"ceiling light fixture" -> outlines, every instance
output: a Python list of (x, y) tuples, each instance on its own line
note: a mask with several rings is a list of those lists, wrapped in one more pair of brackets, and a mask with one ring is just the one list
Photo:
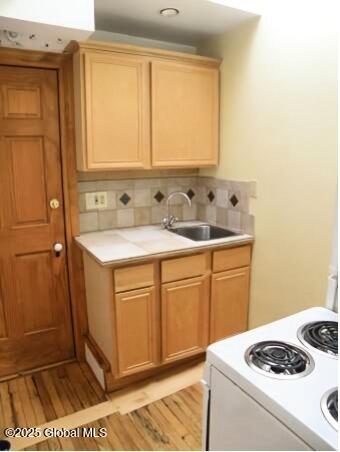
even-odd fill
[(179, 10), (175, 8), (165, 8), (159, 11), (162, 16), (169, 17), (175, 16), (179, 14)]

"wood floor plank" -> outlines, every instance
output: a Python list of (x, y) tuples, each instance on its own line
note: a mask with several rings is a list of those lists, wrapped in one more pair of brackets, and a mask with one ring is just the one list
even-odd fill
[(35, 413), (32, 406), (30, 398), (28, 393), (27, 388), (24, 377), (22, 377), (15, 380), (16, 386), (17, 395), (20, 400), (20, 405), (22, 408), (22, 415), (25, 423), (21, 426), (28, 427), (32, 425), (35, 425), (36, 421)]
[(114, 419), (111, 418), (109, 421), (116, 432), (116, 433), (119, 438), (122, 438), (123, 448), (122, 450), (139, 450), (135, 435), (130, 435), (122, 416), (118, 414), (114, 417)]
[(13, 405), (13, 401), (9, 390), (9, 386), (8, 382), (4, 382), (0, 384), (0, 404), (1, 408), (0, 427), (0, 434), (3, 435), (3, 430), (8, 427), (16, 427), (17, 422)]
[(37, 424), (35, 425), (39, 425), (42, 424), (46, 422), (46, 418), (39, 396), (37, 392), (37, 389), (32, 380), (31, 376), (27, 376), (26, 378), (25, 376), (25, 382), (26, 386), (32, 405), (34, 411), (35, 417)]
[(129, 388), (119, 391), (115, 393), (109, 394), (109, 398), (116, 403), (118, 409), (121, 414), (125, 414), (142, 407), (196, 383), (202, 378), (203, 366), (201, 362), (190, 367), (186, 367), (182, 370), (172, 370), (168, 373), (155, 377), (151, 380), (134, 385), (133, 389)]
[(42, 373), (42, 378), (44, 382), (44, 385), (47, 391), (55, 412), (56, 414), (56, 418), (66, 416), (64, 415), (68, 414), (66, 410), (62, 400), (60, 396), (61, 394), (57, 392), (57, 390), (55, 380), (56, 380), (53, 376), (53, 372), (46, 372), (46, 371)]
[(139, 384), (127, 390), (116, 392), (109, 401), (84, 364), (69, 363), (62, 366), (23, 376), (0, 384), (0, 427), (19, 426), (34, 426), (72, 429), (78, 427), (82, 427), (99, 429), (105, 427), (109, 436), (105, 438), (40, 438), (12, 439), (12, 449), (40, 450), (200, 450), (201, 439), (202, 397), (201, 385), (196, 384), (200, 368), (190, 370), (186, 373), (180, 372), (176, 382), (176, 375), (172, 372), (168, 381), (165, 376), (143, 384)]
[(192, 411), (194, 413), (201, 417), (201, 413), (202, 405), (201, 403), (198, 399), (196, 394), (194, 394), (189, 390), (192, 388), (187, 388), (187, 390), (178, 392), (177, 394)]
[[(103, 437), (101, 438), (94, 438), (95, 446), (96, 446), (96, 450), (112, 450), (112, 447), (109, 441), (108, 437)], [(105, 419), (101, 419), (97, 421), (92, 423), (91, 426), (92, 427), (96, 428), (99, 433), (99, 429), (106, 428), (107, 424)]]
[(133, 413), (137, 413), (138, 411), (130, 413), (129, 413), (123, 416), (130, 419), (131, 423), (138, 434), (142, 437), (146, 444), (145, 449), (146, 450), (158, 450), (158, 447), (155, 448), (155, 444), (154, 443), (146, 432), (145, 429), (142, 424), (138, 421), (136, 417)]
[(22, 379), (24, 377), (19, 377), (18, 379), (14, 379), (9, 381), (9, 391), (12, 401), (12, 408), (14, 411), (14, 415), (16, 422), (16, 426), (27, 426), (26, 418), (25, 413), (24, 406), (22, 405), (22, 401), (20, 395), (20, 387), (19, 383)]
[(133, 421), (129, 416), (125, 415), (123, 416), (118, 416), (118, 418), (126, 432), (128, 436), (135, 445), (135, 450), (148, 450), (152, 446), (151, 445), (147, 440), (142, 432), (138, 429)]
[(97, 396), (97, 398), (101, 400), (102, 401), (106, 400), (105, 392), (104, 391), (97, 381), (93, 376), (92, 372), (86, 362), (80, 362), (79, 365), (88, 383), (92, 388)]
[(74, 390), (76, 385), (72, 384), (68, 376), (59, 380), (60, 386), (60, 394), (63, 394), (63, 398), (69, 403), (70, 409), (70, 414), (73, 412), (77, 412), (82, 410), (88, 407), (86, 401), (78, 397), (78, 391)]
[(129, 414), (131, 416), (135, 423), (139, 424), (145, 433), (149, 442), (152, 444), (151, 450), (158, 450), (162, 451), (171, 450), (176, 450), (169, 437), (167, 432), (163, 432), (161, 428), (154, 418), (151, 417), (147, 407), (143, 407)]
[(65, 369), (56, 369), (53, 374), (54, 376), (54, 384), (56, 391), (58, 397), (65, 411), (65, 415), (69, 415), (79, 410), (79, 404), (72, 401), (73, 393), (72, 386), (70, 390), (70, 383), (69, 383)]
[[(197, 424), (196, 420), (193, 416), (193, 412), (189, 409), (185, 403), (183, 403), (183, 399), (178, 398), (175, 393), (174, 395), (166, 397), (162, 401), (178, 420), (180, 422), (187, 426), (192, 435), (196, 438), (200, 437), (201, 433), (201, 428), (200, 424)], [(190, 422), (187, 420), (190, 419)]]
[(123, 438), (120, 438), (117, 434), (116, 430), (112, 428), (112, 423), (109, 421), (117, 415), (115, 414), (99, 420), (101, 423), (103, 427), (107, 429), (108, 437), (108, 441), (110, 445), (112, 450), (123, 450), (124, 446)]
[(45, 415), (47, 421), (52, 421), (50, 420), (56, 419), (57, 415), (49, 393), (45, 385), (42, 373), (37, 373), (32, 376), (32, 378), (36, 388), (39, 395), (40, 400), (42, 404)]
[(178, 423), (176, 418), (173, 415), (161, 401), (157, 401), (146, 408), (149, 410), (151, 417), (156, 419), (163, 431), (166, 431), (177, 450), (194, 450), (192, 444), (194, 441), (190, 434), (184, 425)]
[(78, 396), (79, 400), (81, 400), (85, 408), (89, 407), (104, 400), (103, 398), (99, 398), (96, 394), (91, 385), (89, 385), (87, 380), (79, 365), (76, 363), (71, 363), (66, 369), (70, 382), (75, 381), (78, 383), (75, 385), (73, 385), (76, 392)]

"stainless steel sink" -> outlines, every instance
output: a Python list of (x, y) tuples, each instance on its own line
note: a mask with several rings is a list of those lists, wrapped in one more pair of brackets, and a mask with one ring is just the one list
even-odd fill
[(176, 234), (190, 239), (196, 241), (204, 241), (216, 239), (229, 237), (239, 235), (239, 234), (229, 230), (208, 224), (202, 225), (172, 228), (169, 231)]

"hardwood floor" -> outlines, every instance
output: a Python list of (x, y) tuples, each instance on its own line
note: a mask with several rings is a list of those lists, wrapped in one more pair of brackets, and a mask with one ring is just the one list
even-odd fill
[(7, 427), (29, 427), (74, 429), (79, 427), (94, 428), (98, 433), (101, 428), (107, 429), (107, 437), (97, 438), (78, 437), (74, 438), (16, 438), (11, 441), (13, 449), (34, 450), (201, 450), (201, 429), (202, 391), (199, 382), (202, 370), (201, 364), (159, 378), (151, 382), (141, 383), (130, 389), (123, 390), (106, 397), (92, 375), (86, 364), (70, 363), (59, 367), (20, 377), (0, 384), (0, 437), (3, 436), (3, 429)]
[(36, 426), (95, 405), (106, 400), (105, 394), (95, 380), (86, 364), (76, 362), (24, 376), (0, 383), (0, 423), (1, 435), (4, 427), (21, 427)]

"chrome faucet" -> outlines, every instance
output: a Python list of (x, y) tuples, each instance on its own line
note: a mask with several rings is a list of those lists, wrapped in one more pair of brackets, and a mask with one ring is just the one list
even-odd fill
[(187, 194), (183, 192), (177, 191), (170, 193), (167, 198), (166, 204), (167, 208), (167, 216), (162, 220), (162, 224), (165, 229), (170, 229), (177, 220), (178, 222), (178, 218), (171, 214), (170, 213), (170, 201), (174, 196), (179, 195), (184, 197), (187, 201), (190, 207), (192, 205), (191, 200)]

